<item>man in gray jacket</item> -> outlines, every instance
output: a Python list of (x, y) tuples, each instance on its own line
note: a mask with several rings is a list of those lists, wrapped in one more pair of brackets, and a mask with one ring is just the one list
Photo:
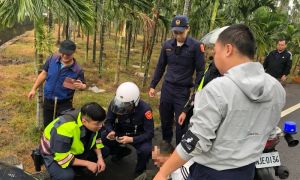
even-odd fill
[(285, 91), (279, 82), (269, 75), (265, 73), (262, 65), (251, 61), (254, 57), (256, 47), (254, 37), (249, 28), (245, 25), (237, 24), (229, 27), (220, 34), (215, 45), (215, 63), (218, 70), (225, 76), (217, 78), (209, 83), (203, 90), (196, 94), (194, 108), (194, 113), (190, 121), (190, 128), (183, 138), (170, 158), (163, 166), (154, 179), (157, 180), (167, 179), (168, 175), (192, 158), (195, 162), (190, 169), (190, 174), (189, 178), (195, 180), (254, 180), (255, 162), (259, 157), (270, 134), (276, 127), (280, 119), (280, 113), (285, 104)]

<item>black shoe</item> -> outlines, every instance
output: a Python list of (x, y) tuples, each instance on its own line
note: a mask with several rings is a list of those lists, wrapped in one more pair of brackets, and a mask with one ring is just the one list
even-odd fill
[(126, 156), (129, 156), (127, 155), (131, 154), (131, 149), (127, 147), (124, 147), (120, 148), (116, 154), (112, 155), (111, 160), (112, 162), (116, 162), (120, 160)]

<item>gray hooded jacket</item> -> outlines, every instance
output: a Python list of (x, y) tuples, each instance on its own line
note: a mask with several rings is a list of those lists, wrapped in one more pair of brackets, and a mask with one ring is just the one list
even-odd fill
[(218, 170), (223, 170), (241, 167), (257, 161), (264, 148), (266, 142), (270, 134), (276, 127), (280, 119), (280, 113), (285, 104), (285, 99), (286, 95), (284, 89), (278, 81), (264, 72), (263, 66), (260, 63), (250, 62), (233, 67), (222, 77), (216, 79), (211, 82), (202, 90), (196, 94), (195, 101), (194, 114), (190, 121), (190, 126), (189, 130), (185, 135), (176, 150), (180, 157), (186, 160), (193, 158), (194, 161), (205, 166)]

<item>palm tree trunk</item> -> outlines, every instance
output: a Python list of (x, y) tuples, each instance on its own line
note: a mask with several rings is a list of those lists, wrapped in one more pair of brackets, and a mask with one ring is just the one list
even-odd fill
[(211, 18), (210, 27), (209, 31), (212, 31), (214, 28), (214, 26), (218, 10), (220, 3), (219, 1), (221, 0), (215, 0), (212, 14)]
[(99, 64), (99, 77), (101, 78), (103, 66), (104, 50), (104, 42), (105, 26), (105, 19), (104, 14), (105, 16), (104, 9), (104, 2), (105, 4), (104, 0), (101, 0), (101, 28), (99, 38), (100, 36), (99, 42), (100, 40), (100, 47)]
[(73, 40), (75, 43), (76, 39), (76, 22), (72, 23), (73, 25), (72, 24), (73, 36)]
[(111, 23), (109, 23), (108, 30), (108, 36), (109, 40), (111, 37), (111, 31), (112, 27)]
[(185, 0), (184, 9), (183, 14), (184, 16), (188, 16), (189, 9), (191, 6), (191, 0)]
[(51, 8), (49, 8), (48, 11), (48, 33), (50, 33), (52, 31), (53, 27), (53, 14)]
[(163, 43), (165, 34), (165, 30), (166, 31), (163, 27), (162, 32), (161, 41), (159, 42)]
[(67, 14), (67, 20), (65, 30), (66, 35), (65, 33), (66, 37), (66, 40), (69, 40), (70, 39), (69, 30), (70, 32), (69, 26), (70, 28), (70, 21), (69, 14)]
[(56, 44), (58, 44), (56, 45), (60, 44), (61, 38), (61, 33), (60, 35), (61, 29), (61, 21), (59, 16), (58, 19), (58, 27), (57, 40)]
[(90, 37), (89, 32), (88, 30), (87, 34), (86, 38), (87, 36), (86, 43), (86, 48), (85, 59), (86, 63), (88, 60), (89, 46), (89, 41)]
[(138, 25), (136, 21), (135, 23), (135, 29), (133, 37), (132, 48), (136, 47), (135, 46), (135, 45), (137, 38), (138, 28), (137, 24)]
[[(42, 27), (42, 23), (36, 20), (34, 22), (34, 26), (35, 32), (34, 30), (34, 35), (35, 41), (34, 39), (35, 55), (35, 67), (37, 74), (40, 74), (42, 69), (43, 57), (40, 50), (42, 45), (41, 44), (40, 38), (37, 37), (41, 37), (40, 31), (39, 31)], [(41, 87), (39, 88), (38, 89), (38, 93), (36, 101), (37, 106), (36, 109), (37, 109), (36, 114), (36, 123), (37, 129), (41, 130), (43, 126), (43, 88)]]
[(61, 23), (64, 24), (62, 26), (63, 28), (61, 34), (62, 37), (65, 36), (66, 32), (66, 22)]
[(97, 0), (95, 2), (95, 15), (94, 24), (95, 22), (94, 26), (94, 30), (93, 43), (93, 55), (92, 60), (94, 64), (96, 61), (96, 46), (97, 30), (97, 19), (98, 5)]
[(154, 45), (155, 39), (157, 32), (158, 22), (159, 14), (160, 0), (157, 0), (157, 7), (156, 5), (153, 21), (154, 21), (154, 25), (151, 37), (151, 41), (150, 48), (147, 55), (147, 59), (145, 67), (145, 71), (143, 80), (142, 85), (144, 87), (146, 86), (146, 82), (148, 78), (148, 74), (150, 66), (150, 62), (151, 58)]
[(118, 36), (118, 31), (116, 29), (115, 34), (115, 41), (114, 45), (115, 43), (115, 48), (117, 48), (117, 44)]
[(117, 61), (116, 73), (115, 76), (114, 85), (118, 85), (119, 83), (120, 75), (121, 59), (122, 45), (122, 41), (126, 33), (125, 34), (126, 28), (126, 24), (125, 22), (121, 22), (121, 26), (120, 31), (121, 31), (120, 33), (118, 45)]
[(144, 63), (144, 55), (146, 52), (146, 33), (144, 30), (143, 40), (142, 53), (141, 54), (140, 67), (142, 70), (142, 67)]
[(128, 24), (130, 26), (128, 27), (129, 29), (127, 43), (127, 50), (126, 65), (126, 71), (128, 68), (129, 61), (130, 55), (130, 50), (132, 38), (132, 34), (133, 28), (132, 23), (130, 20)]
[(77, 25), (77, 38), (80, 38), (81, 36), (81, 31), (80, 33), (81, 29), (79, 22)]

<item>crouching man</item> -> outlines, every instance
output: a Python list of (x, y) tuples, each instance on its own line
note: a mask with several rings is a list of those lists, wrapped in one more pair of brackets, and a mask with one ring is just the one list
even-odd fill
[(83, 105), (81, 109), (68, 112), (51, 122), (45, 129), (41, 141), (40, 150), (44, 160), (46, 168), (53, 180), (70, 180), (75, 178), (75, 174), (82, 174), (82, 173), (90, 175), (101, 172), (105, 170), (105, 163), (102, 156), (101, 149), (104, 147), (101, 140), (98, 135), (98, 132), (101, 128), (106, 116), (106, 111), (98, 104), (93, 102)]

